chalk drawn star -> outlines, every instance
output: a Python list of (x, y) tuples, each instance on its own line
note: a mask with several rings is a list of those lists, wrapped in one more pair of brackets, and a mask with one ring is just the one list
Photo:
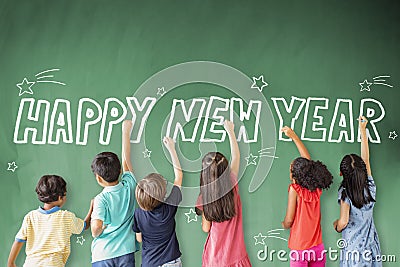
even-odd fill
[(29, 94), (33, 95), (33, 92), (31, 88), (35, 83), (36, 82), (29, 82), (26, 77), (25, 77), (21, 83), (17, 83), (16, 86), (20, 89), (19, 93), (19, 97), (20, 96), (26, 93)]
[(187, 221), (189, 224), (192, 220), (193, 221), (197, 222), (197, 215), (192, 207), (189, 211), (190, 212), (185, 213), (185, 216), (187, 217)]
[(8, 163), (8, 166), (7, 171), (10, 171), (15, 172), (15, 171), (18, 167), (15, 162), (15, 161)]
[(360, 91), (370, 91), (370, 85), (371, 87), (372, 83), (368, 82), (366, 78), (362, 83), (360, 82), (359, 84), (361, 87)]
[[(261, 75), (258, 77), (260, 78), (252, 77), (253, 81), (253, 85), (252, 83), (251, 88), (258, 89), (260, 93), (261, 91), (262, 93), (263, 88), (269, 85), (268, 84), (268, 83), (264, 81), (264, 77), (265, 76)], [(260, 80), (262, 84), (260, 88), (257, 83), (258, 82), (259, 82)]]
[(256, 160), (258, 157), (259, 156), (254, 156), (251, 152), (248, 157), (245, 157), (246, 162), (246, 166), (253, 165), (257, 165)]
[(389, 132), (389, 137), (390, 139), (395, 140), (398, 136), (396, 132), (397, 131), (391, 131), (393, 132)]
[(82, 246), (85, 241), (84, 237), (82, 236), (78, 237), (77, 238), (77, 242), (75, 243), (78, 243)]
[(158, 95), (162, 97), (166, 92), (164, 88), (165, 87), (162, 87), (158, 88), (157, 96)]
[(265, 245), (265, 244), (264, 240), (268, 237), (261, 234), (263, 233), (259, 233), (258, 235), (254, 236), (254, 238), (256, 241), (255, 240), (255, 245), (259, 244), (264, 245)]
[(150, 158), (151, 156), (151, 152), (153, 151), (151, 151), (146, 148), (145, 151), (141, 152), (144, 154), (144, 158)]

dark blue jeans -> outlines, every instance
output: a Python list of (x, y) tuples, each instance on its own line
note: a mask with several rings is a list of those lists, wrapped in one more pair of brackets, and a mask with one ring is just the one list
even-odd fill
[(135, 260), (134, 253), (130, 253), (122, 256), (110, 259), (99, 261), (92, 263), (92, 267), (135, 267)]

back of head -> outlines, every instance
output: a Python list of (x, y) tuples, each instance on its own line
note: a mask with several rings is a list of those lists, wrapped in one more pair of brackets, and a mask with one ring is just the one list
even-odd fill
[(234, 187), (230, 178), (230, 172), (229, 163), (223, 154), (216, 152), (210, 152), (204, 156), (202, 163), (202, 169), (200, 177), (200, 190), (202, 197), (203, 210), (205, 218), (210, 221), (221, 222), (229, 220), (236, 215), (233, 187)]
[(118, 157), (115, 153), (109, 152), (104, 152), (97, 154), (92, 162), (91, 167), (93, 173), (98, 175), (103, 178), (106, 182), (114, 182), (118, 180), (121, 170), (121, 165), (120, 161)]
[(311, 160), (301, 157), (294, 159), (291, 165), (291, 173), (297, 184), (311, 191), (317, 190), (317, 188), (321, 189), (325, 189), (329, 188), (332, 183), (333, 179), (332, 175), (324, 164), (320, 161), (315, 161)]
[(61, 177), (57, 175), (45, 175), (40, 178), (40, 179), (35, 189), (36, 192), (38, 196), (39, 201), (43, 202), (44, 203), (48, 203), (56, 201), (61, 197), (65, 196), (66, 192), (66, 184), (65, 180)]
[(369, 188), (368, 177), (365, 161), (363, 161), (361, 157), (355, 154), (351, 154), (343, 157), (343, 158), (340, 164), (340, 170), (343, 176), (343, 180), (339, 188), (343, 188), (341, 199), (343, 200), (347, 197), (349, 197), (355, 207), (360, 208), (370, 202), (376, 202), (371, 195)]
[(147, 175), (144, 179), (140, 180), (136, 188), (135, 195), (138, 203), (140, 207), (144, 210), (150, 211), (152, 210), (162, 203), (166, 194), (166, 188), (167, 182), (164, 177), (159, 174), (155, 173), (150, 173), (152, 174)]

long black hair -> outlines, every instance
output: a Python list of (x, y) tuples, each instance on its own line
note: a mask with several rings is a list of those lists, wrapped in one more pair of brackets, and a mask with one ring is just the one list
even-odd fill
[(315, 161), (307, 159), (302, 157), (298, 157), (292, 162), (291, 166), (291, 170), (292, 176), (296, 183), (303, 187), (309, 189), (307, 190), (313, 191), (317, 189), (317, 188), (322, 189), (328, 189), (332, 183), (333, 177), (325, 165), (320, 161)]
[(343, 176), (343, 179), (339, 188), (339, 190), (343, 188), (341, 199), (344, 200), (347, 196), (351, 201), (355, 207), (360, 208), (367, 204), (371, 202), (375, 202), (375, 200), (372, 196), (369, 187), (368, 176), (365, 162), (363, 161), (361, 157), (355, 154), (351, 154), (343, 157), (343, 158), (340, 164), (340, 170)]
[(200, 192), (202, 199), (202, 204), (204, 216), (208, 221), (221, 222), (229, 220), (236, 215), (233, 187), (234, 187), (230, 178), (230, 170), (229, 163), (225, 156), (218, 152), (210, 152), (204, 156), (202, 163), (202, 170), (200, 176)]

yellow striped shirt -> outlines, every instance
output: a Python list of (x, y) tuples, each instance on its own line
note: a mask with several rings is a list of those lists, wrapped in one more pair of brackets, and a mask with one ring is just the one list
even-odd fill
[(61, 210), (57, 206), (49, 210), (44, 210), (41, 208), (29, 212), (24, 218), (21, 228), (16, 236), (16, 240), (20, 242), (26, 242), (26, 259), (23, 267), (64, 267), (70, 253), (70, 236), (73, 234), (78, 234), (82, 232), (84, 228), (84, 221), (76, 217), (74, 213), (65, 210)]

